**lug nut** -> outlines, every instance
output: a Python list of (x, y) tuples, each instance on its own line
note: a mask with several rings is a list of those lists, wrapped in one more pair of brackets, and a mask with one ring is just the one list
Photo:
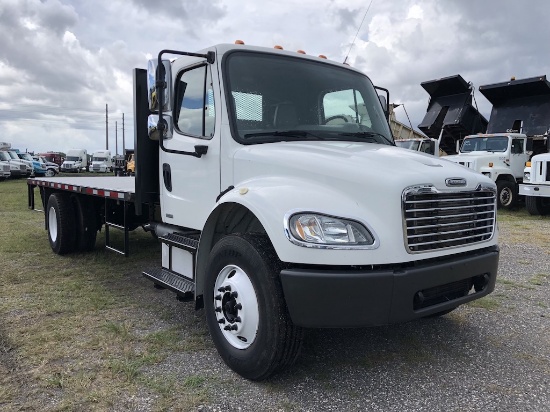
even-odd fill
[(225, 288), (223, 287), (221, 287), (217, 290), (220, 292), (224, 292), (225, 290)]
[(232, 292), (231, 295), (232, 298), (236, 298), (238, 297), (238, 293), (235, 291), (236, 292)]
[(223, 324), (225, 324), (225, 320), (226, 319), (222, 318), (218, 320), (218, 323)]
[(231, 291), (231, 287), (232, 286), (229, 285), (225, 286), (225, 291)]
[(241, 310), (242, 309), (242, 305), (241, 303), (237, 303), (235, 306), (236, 311), (237, 310)]
[(238, 316), (237, 315), (234, 319), (234, 321), (240, 323), (241, 322), (241, 318)]
[(219, 312), (218, 313), (222, 312), (222, 311), (221, 307), (216, 307), (215, 310), (215, 312)]
[(232, 325), (230, 328), (230, 330), (235, 330), (235, 332), (238, 328), (238, 326), (236, 325)]
[(221, 300), (222, 298), (223, 297), (219, 294), (215, 296), (215, 300)]

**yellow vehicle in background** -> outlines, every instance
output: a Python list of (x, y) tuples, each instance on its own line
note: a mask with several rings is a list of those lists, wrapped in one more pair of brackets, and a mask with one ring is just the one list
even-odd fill
[(135, 175), (135, 165), (134, 154), (131, 154), (127, 161), (126, 166), (126, 174), (131, 176), (134, 175)]

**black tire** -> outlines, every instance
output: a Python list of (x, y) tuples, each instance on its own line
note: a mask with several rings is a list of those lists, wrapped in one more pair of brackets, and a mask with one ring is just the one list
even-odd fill
[(51, 248), (57, 254), (62, 255), (70, 253), (74, 250), (76, 234), (75, 230), (75, 216), (74, 209), (68, 194), (62, 193), (54, 193), (49, 198), (47, 204), (47, 218), (48, 236)]
[(511, 209), (517, 206), (518, 198), (518, 185), (506, 180), (502, 180), (497, 182), (497, 207), (500, 208)]
[[(292, 323), (285, 303), (279, 276), (280, 263), (268, 239), (264, 236), (240, 235), (229, 235), (217, 242), (210, 254), (206, 273), (204, 300), (208, 327), (214, 343), (221, 357), (228, 366), (244, 378), (252, 380), (262, 380), (294, 363), (299, 354), (303, 339), (303, 330)], [(239, 330), (224, 330), (225, 327), (233, 327)]]
[(550, 214), (550, 198), (541, 197), (535, 196), (526, 196), (525, 201), (526, 208), (530, 215), (546, 215)]
[(91, 199), (86, 199), (79, 196), (73, 196), (73, 200), (76, 222), (76, 250), (80, 252), (85, 252), (93, 250), (95, 246), (98, 228), (96, 211), (92, 202)]

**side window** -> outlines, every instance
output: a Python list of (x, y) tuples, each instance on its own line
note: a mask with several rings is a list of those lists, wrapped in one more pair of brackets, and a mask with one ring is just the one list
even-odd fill
[(345, 123), (359, 123), (370, 127), (372, 123), (368, 115), (364, 101), (361, 94), (355, 90), (349, 89), (326, 93), (323, 98), (323, 107), (324, 117), (323, 124), (335, 125)]
[(212, 87), (211, 75), (207, 65), (188, 70), (179, 75), (176, 81), (174, 121), (176, 129), (182, 133), (209, 138), (213, 136), (215, 123), (215, 112), (214, 95)]
[(514, 154), (519, 154), (523, 153), (523, 140), (521, 139), (514, 139), (512, 140), (511, 153)]

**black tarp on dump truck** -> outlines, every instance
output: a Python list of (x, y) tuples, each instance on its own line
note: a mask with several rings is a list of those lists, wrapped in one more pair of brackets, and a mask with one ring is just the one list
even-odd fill
[(456, 154), (456, 141), (468, 135), (486, 131), (488, 122), (472, 104), (472, 86), (459, 75), (456, 75), (420, 83), (422, 87), (427, 91), (430, 96), (427, 112), (418, 128), (430, 138), (438, 139), (441, 135), (440, 148), (448, 154)]
[(487, 133), (513, 132), (526, 134), (528, 136), (541, 136), (547, 133), (550, 128), (550, 83), (544, 75), (535, 77), (510, 81), (480, 86), (479, 90), (493, 105), (487, 129)]

